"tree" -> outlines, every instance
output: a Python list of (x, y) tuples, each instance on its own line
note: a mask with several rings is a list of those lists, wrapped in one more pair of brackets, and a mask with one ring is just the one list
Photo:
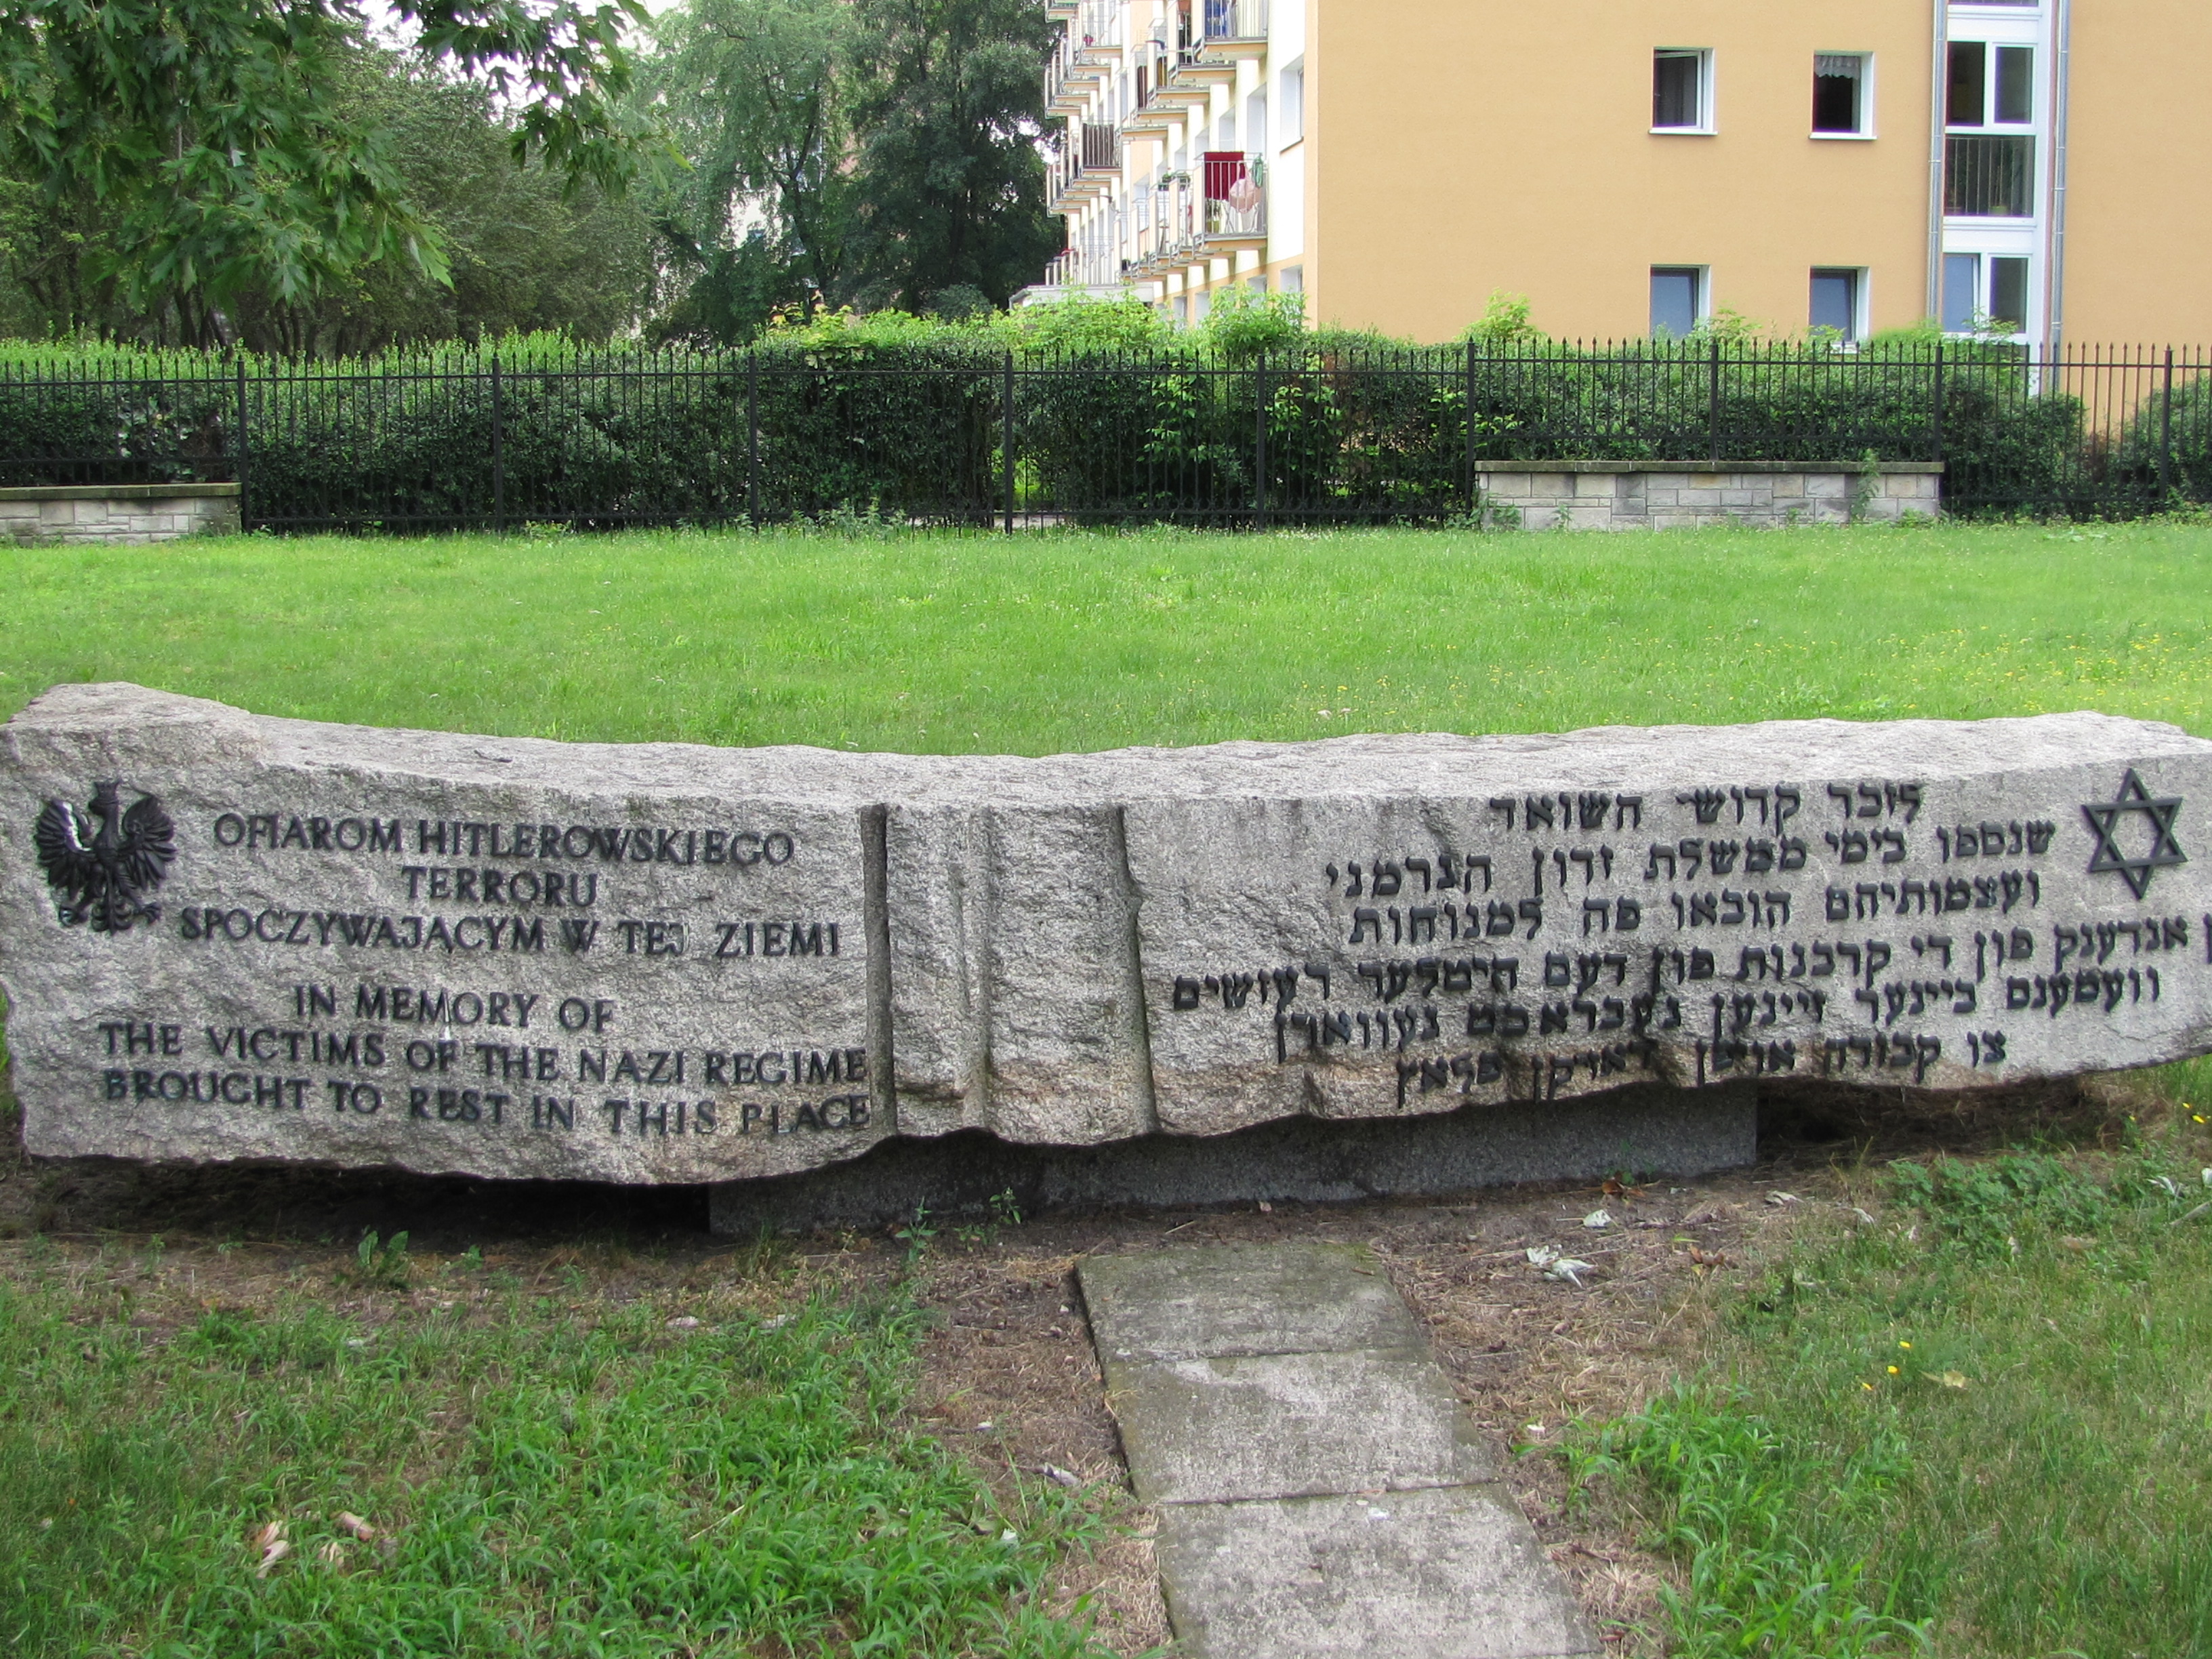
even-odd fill
[[(435, 281), (447, 275), (443, 241), (406, 193), (388, 143), (341, 108), (342, 62), (363, 28), (357, 0), (13, 0), (0, 10), (0, 167), (35, 186), (47, 212), (106, 226), (84, 246), (82, 275), (138, 310), (173, 312), (182, 336), (203, 344), (232, 332), (225, 303), (249, 289), (294, 304), (368, 264), (402, 259)], [(480, 80), (493, 97), (516, 108), (511, 140), (517, 159), (538, 158), (569, 179), (621, 188), (646, 142), (619, 111), (629, 74), (618, 32), (643, 15), (639, 0), (611, 0), (589, 10), (572, 0), (395, 0), (392, 9), (428, 58)]]
[(911, 310), (972, 304), (971, 289), (998, 307), (1036, 276), (1060, 245), (1060, 235), (1044, 207), (1044, 166), (1036, 145), (1043, 118), (1041, 67), (1053, 30), (1042, 0), (854, 0), (857, 21), (855, 127), (860, 137), (856, 162), (861, 256), (872, 283), (886, 301)]
[(663, 328), (670, 335), (734, 343), (750, 337), (782, 304), (838, 304), (849, 298), (854, 184), (848, 162), (852, 136), (847, 69), (853, 40), (853, 14), (848, 0), (693, 0), (659, 20), (659, 52), (642, 76), (653, 113), (664, 124), (688, 167), (680, 179), (665, 181), (657, 221), (684, 289)]
[(473, 339), (544, 329), (599, 340), (633, 324), (653, 290), (653, 228), (635, 192), (614, 197), (590, 181), (572, 185), (538, 157), (516, 161), (511, 126), (483, 85), (398, 52), (368, 47), (348, 55), (337, 106), (347, 118), (383, 137), (406, 197), (444, 248), (448, 278), (437, 282), (407, 260), (379, 260), (331, 280), (318, 295), (287, 302), (262, 289), (240, 293), (232, 308), (241, 337), (256, 347), (292, 355), (332, 355), (458, 337)]

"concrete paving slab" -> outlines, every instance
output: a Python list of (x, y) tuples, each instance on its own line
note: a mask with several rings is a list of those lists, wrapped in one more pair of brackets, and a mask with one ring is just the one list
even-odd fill
[(1150, 1362), (1107, 1361), (1104, 1368), (1109, 1403), (1119, 1426), (1138, 1497), (1149, 1504), (1204, 1503), (1464, 1485), (1496, 1477), (1489, 1452), (1466, 1418), (1443, 1374), (1426, 1353), (1401, 1349)]
[(1354, 1246), (1283, 1243), (1202, 1247), (1089, 1258), (1079, 1268), (1081, 1286), (1102, 1362), (1217, 1358), (1273, 1353), (1407, 1349), (1426, 1353), (1425, 1337), (1378, 1267)]
[(1158, 1546), (1168, 1606), (1182, 1653), (1194, 1659), (1560, 1659), (1600, 1653), (1600, 1644), (1509, 1492), (1486, 1485), (1395, 1493), (1164, 1507)]

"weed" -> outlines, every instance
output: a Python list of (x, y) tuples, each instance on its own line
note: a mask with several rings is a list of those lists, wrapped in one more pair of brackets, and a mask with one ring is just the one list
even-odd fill
[(409, 1234), (404, 1231), (394, 1234), (388, 1242), (381, 1242), (375, 1230), (365, 1231), (357, 1246), (353, 1264), (338, 1270), (338, 1281), (359, 1288), (405, 1289), (409, 1285), (411, 1264), (408, 1254)]
[(930, 1224), (929, 1212), (926, 1206), (917, 1205), (912, 1222), (895, 1233), (894, 1237), (907, 1245), (906, 1261), (910, 1266), (918, 1263), (924, 1256), (931, 1242), (937, 1237), (938, 1229)]

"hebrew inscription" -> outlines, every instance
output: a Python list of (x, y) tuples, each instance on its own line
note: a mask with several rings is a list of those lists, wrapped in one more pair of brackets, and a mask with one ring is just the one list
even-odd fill
[(1692, 1090), (1751, 1078), (1951, 1089), (2156, 1063), (2212, 1048), (2212, 892), (2200, 854), (2212, 818), (2212, 746), (2168, 726), (2083, 714), (1967, 725), (1816, 722), (1518, 738), (1389, 737), (1021, 760), (580, 745), (307, 725), (118, 685), (54, 690), (9, 724), (0, 759), (0, 953), (16, 1082), (33, 1151), (177, 1159), (261, 1158), (634, 1182), (703, 1182), (777, 1173), (851, 1158), (883, 1138), (979, 1127), (1021, 1141), (1093, 1144), (1152, 1131), (1212, 1134), (1286, 1115), (1381, 1117), (1568, 1097), (1654, 1080)]

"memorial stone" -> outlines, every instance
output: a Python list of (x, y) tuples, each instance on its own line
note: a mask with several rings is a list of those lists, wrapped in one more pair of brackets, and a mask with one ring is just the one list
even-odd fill
[(27, 1145), (36, 1154), (280, 1161), (631, 1182), (723, 1182), (843, 1163), (884, 1139), (982, 1128), (1010, 1142), (1081, 1148), (1158, 1133), (1206, 1137), (1285, 1117), (1373, 1119), (1559, 1102), (1636, 1085), (1716, 1090), (1753, 1078), (1949, 1090), (2154, 1064), (2212, 1049), (2212, 878), (2192, 855), (2194, 803), (2212, 794), (2212, 745), (2165, 725), (2083, 714), (1970, 723), (1813, 721), (1508, 737), (1391, 736), (1027, 759), (572, 744), (314, 725), (118, 684), (53, 690), (9, 721), (0, 752), (0, 977)]

